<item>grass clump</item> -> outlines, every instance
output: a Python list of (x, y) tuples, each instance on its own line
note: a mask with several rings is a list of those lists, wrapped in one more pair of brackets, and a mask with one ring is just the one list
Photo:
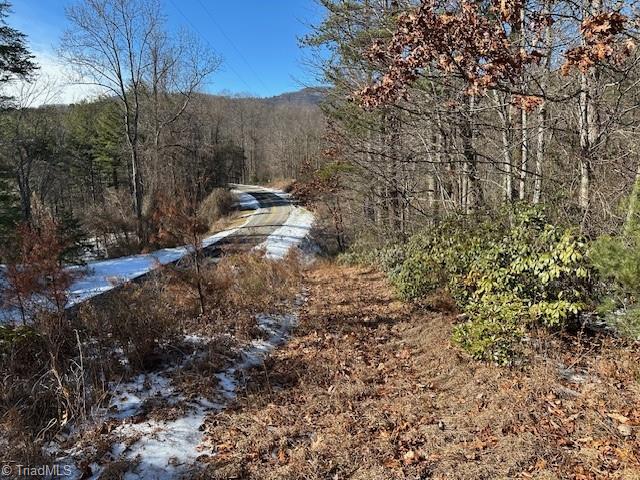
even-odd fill
[(233, 197), (228, 189), (224, 188), (215, 188), (201, 203), (198, 209), (198, 215), (210, 228), (219, 220), (230, 213), (233, 209)]

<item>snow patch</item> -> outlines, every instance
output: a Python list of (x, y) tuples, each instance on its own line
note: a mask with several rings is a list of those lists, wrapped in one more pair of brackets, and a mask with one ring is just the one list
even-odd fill
[[(188, 246), (162, 249), (148, 254), (140, 254), (99, 261), (90, 262), (85, 266), (70, 266), (68, 270), (78, 275), (78, 279), (73, 282), (69, 289), (69, 297), (67, 307), (71, 307), (145, 275), (158, 267), (176, 262), (192, 252), (192, 248)], [(207, 248), (238, 231), (249, 222), (249, 217), (260, 212), (260, 206), (257, 200), (249, 194), (234, 189), (233, 193), (239, 197), (239, 201), (243, 208), (256, 210), (250, 214), (243, 216), (246, 220), (242, 226), (222, 231), (203, 239), (203, 247)], [(6, 309), (0, 310), (0, 323), (13, 323), (21, 319), (18, 310)], [(5, 282), (2, 264), (0, 266), (0, 289)], [(43, 303), (37, 299), (33, 299), (36, 305)]]
[(272, 233), (258, 248), (264, 249), (268, 258), (279, 259), (283, 258), (290, 249), (300, 245), (308, 236), (314, 221), (314, 217), (309, 211), (304, 208), (294, 206), (286, 222)]
[(253, 196), (246, 192), (234, 189), (230, 191), (236, 198), (235, 205), (242, 210), (257, 210), (260, 206), (259, 202)]
[[(222, 410), (229, 401), (233, 400), (240, 385), (240, 376), (246, 370), (261, 364), (269, 353), (286, 341), (297, 320), (294, 314), (262, 315), (257, 316), (258, 327), (266, 334), (266, 339), (254, 340), (241, 354), (240, 360), (232, 367), (216, 375), (219, 381), (220, 402), (214, 402), (201, 397), (190, 401), (174, 389), (170, 375), (179, 371), (177, 366), (155, 373), (137, 375), (132, 381), (113, 386), (113, 399), (108, 409), (107, 418), (116, 419), (122, 422), (111, 434), (120, 440), (113, 444), (107, 460), (127, 459), (135, 466), (125, 474), (124, 479), (148, 479), (169, 480), (189, 474), (196, 466), (196, 461), (202, 454), (200, 446), (203, 440), (202, 426), (210, 413)], [(139, 423), (133, 423), (136, 416), (142, 413), (145, 401), (159, 399), (167, 404), (184, 408), (185, 412), (176, 419), (168, 420), (148, 419)], [(73, 465), (74, 454), (81, 458), (82, 451), (58, 452), (57, 464), (62, 465)], [(106, 467), (106, 463), (93, 463), (89, 479), (98, 479)], [(65, 478), (76, 480), (81, 476), (80, 470), (75, 468)], [(126, 440), (138, 437), (137, 441), (131, 444)], [(55, 445), (49, 451), (55, 455)]]

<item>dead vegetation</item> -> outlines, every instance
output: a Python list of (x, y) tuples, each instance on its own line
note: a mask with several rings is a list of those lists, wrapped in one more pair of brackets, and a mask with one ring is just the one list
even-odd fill
[[(204, 314), (200, 314), (198, 294), (194, 291), (193, 270), (174, 267), (161, 268), (143, 281), (127, 284), (83, 305), (73, 314), (38, 315), (31, 325), (23, 327), (0, 327), (0, 445), (5, 451), (6, 459), (27, 465), (46, 464), (40, 457), (45, 442), (62, 433), (65, 439), (66, 427), (82, 425), (85, 430), (81, 438), (69, 437), (69, 441), (83, 443), (101, 459), (110, 446), (105, 439), (109, 429), (97, 433), (91, 425), (96, 408), (108, 406), (110, 398), (110, 384), (123, 382), (142, 372), (166, 371), (173, 377), (175, 389), (187, 399), (213, 394), (217, 382), (215, 373), (227, 368), (236, 357), (242, 346), (256, 336), (256, 313), (274, 313), (282, 311), (299, 291), (301, 277), (299, 260), (294, 253), (281, 261), (273, 261), (256, 251), (221, 258), (218, 263), (209, 261), (204, 264), (202, 275), (207, 307)], [(149, 403), (135, 420), (178, 414), (166, 406)]]
[(225, 188), (215, 188), (201, 203), (198, 210), (198, 214), (206, 223), (211, 231), (220, 220), (227, 216), (232, 212), (234, 205), (234, 200), (230, 191)]
[(449, 343), (456, 314), (416, 310), (394, 299), (383, 275), (371, 270), (324, 265), (307, 275), (310, 299), (300, 318), (300, 326), (287, 347), (275, 353), (264, 370), (255, 372), (246, 392), (234, 407), (210, 417), (206, 425), (208, 468), (202, 478), (284, 479), (293, 478), (324, 479), (456, 478), (465, 479), (528, 478), (555, 479), (638, 478), (640, 470), (639, 354), (636, 346), (620, 344), (609, 338), (578, 336), (569, 338), (541, 333), (530, 340), (529, 360), (517, 368), (505, 369), (469, 360)]
[(268, 187), (283, 191), (283, 192), (288, 193), (292, 192), (296, 184), (296, 180), (292, 178), (282, 178), (271, 181), (267, 185)]

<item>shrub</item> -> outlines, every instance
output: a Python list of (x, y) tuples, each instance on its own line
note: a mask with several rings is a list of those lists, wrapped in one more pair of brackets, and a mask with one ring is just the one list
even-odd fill
[(583, 309), (590, 289), (590, 269), (585, 254), (585, 244), (571, 230), (548, 224), (542, 210), (534, 207), (518, 208), (506, 210), (497, 218), (484, 218), (472, 223), (466, 220), (452, 219), (429, 230), (414, 235), (404, 248), (401, 264), (389, 270), (391, 281), (402, 298), (420, 303), (438, 289), (445, 287), (468, 318), (466, 323), (456, 328), (454, 340), (474, 357), (506, 364), (529, 326), (537, 324), (547, 327), (562, 327)]
[(632, 231), (621, 237), (601, 236), (591, 245), (589, 256), (602, 279), (607, 282), (603, 287), (604, 298), (599, 310), (605, 321), (624, 337), (635, 339), (640, 339), (640, 308), (637, 304), (640, 294), (640, 232)]
[(93, 339), (101, 354), (108, 355), (115, 351), (121, 351), (131, 366), (136, 369), (149, 369), (159, 362), (165, 347), (176, 338), (180, 328), (180, 317), (177, 310), (163, 298), (164, 281), (156, 276), (156, 278), (149, 278), (142, 284), (131, 283), (110, 292), (97, 301), (82, 306), (79, 313), (79, 321)]
[(290, 252), (284, 259), (276, 261), (269, 259), (260, 251), (253, 251), (245, 253), (226, 256), (221, 259), (215, 267), (207, 270), (205, 274), (205, 288), (212, 300), (212, 307), (220, 314), (232, 315), (236, 312), (243, 311), (252, 315), (259, 313), (276, 313), (279, 307), (298, 293), (301, 279), (301, 263), (295, 251)]
[(338, 263), (345, 265), (369, 265), (380, 269), (390, 275), (394, 274), (403, 263), (405, 259), (405, 249), (402, 245), (396, 244), (391, 244), (387, 246), (378, 248), (355, 241), (348, 251), (340, 254), (337, 259)]
[(34, 226), (24, 223), (17, 228), (18, 235), (16, 244), (12, 253), (5, 255), (8, 259), (5, 271), (5, 277), (0, 294), (0, 305), (10, 310), (14, 309), (19, 313), (23, 323), (29, 322), (39, 310), (54, 310), (62, 315), (67, 301), (67, 290), (73, 279), (73, 275), (67, 270), (63, 268), (62, 259), (67, 243), (59, 236), (58, 225), (51, 219), (44, 219), (39, 226)]
[(434, 227), (412, 236), (407, 244), (403, 255), (397, 255), (404, 260), (391, 271), (391, 280), (398, 292), (405, 300), (418, 301), (429, 293), (441, 287), (447, 287), (456, 300), (462, 303), (466, 302), (468, 295), (468, 287), (466, 282), (461, 282), (461, 276), (469, 271), (471, 263), (477, 260), (485, 244), (490, 241), (501, 229), (489, 228), (490, 222), (481, 220), (471, 223), (462, 219), (453, 218)]
[(83, 218), (83, 228), (93, 237), (99, 252), (108, 257), (115, 257), (140, 252), (140, 243), (135, 233), (136, 229), (136, 220), (131, 207), (130, 194), (128, 190), (107, 189), (104, 193), (104, 204), (93, 204), (86, 206)]
[(233, 208), (233, 198), (229, 190), (222, 188), (215, 188), (201, 203), (198, 212), (198, 216), (211, 228), (217, 221), (231, 212)]
[(85, 357), (83, 361), (78, 359), (78, 338), (68, 324), (59, 325), (60, 316), (40, 312), (33, 322), (33, 326), (0, 326), (0, 430), (10, 441), (12, 448), (10, 458), (16, 461), (26, 461), (41, 447), (43, 442), (58, 433), (69, 421), (85, 417), (97, 400), (98, 395), (89, 378), (90, 363), (95, 362)]
[(527, 318), (527, 309), (525, 303), (515, 295), (502, 294), (500, 295), (488, 295), (468, 306), (466, 310), (470, 320), (454, 328), (453, 340), (465, 350), (474, 358), (480, 360), (491, 361), (500, 365), (506, 365), (511, 362), (517, 350), (517, 346), (524, 335)]
[(513, 293), (523, 300), (529, 308), (534, 320), (546, 326), (562, 326), (568, 318), (578, 313), (583, 307), (589, 285), (589, 268), (585, 258), (585, 244), (581, 241), (569, 230), (545, 223), (544, 215), (538, 209), (529, 209), (515, 213), (514, 224), (503, 238), (489, 243), (476, 260), (472, 262), (468, 273), (464, 279), (473, 291), (470, 299), (476, 299), (485, 295)]

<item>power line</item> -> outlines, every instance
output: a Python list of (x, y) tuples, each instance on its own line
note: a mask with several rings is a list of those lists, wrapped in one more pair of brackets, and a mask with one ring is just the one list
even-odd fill
[[(189, 19), (182, 11), (174, 2), (173, 0), (168, 0), (175, 9), (185, 20), (198, 35), (208, 44), (211, 49), (215, 51), (215, 49), (208, 40), (200, 31)], [(230, 63), (227, 63), (227, 65), (235, 76), (244, 84), (250, 94), (251, 92), (251, 88), (249, 85), (238, 71), (234, 69)]]
[(261, 84), (265, 91), (268, 91), (269, 89), (256, 72), (246, 58), (242, 53), (236, 46), (230, 37), (226, 34), (224, 30), (221, 26), (216, 20), (213, 15), (207, 7), (201, 0), (197, 0), (201, 7), (207, 14), (213, 23), (232, 48), (233, 48), (238, 55), (241, 60), (243, 61), (257, 81)]

